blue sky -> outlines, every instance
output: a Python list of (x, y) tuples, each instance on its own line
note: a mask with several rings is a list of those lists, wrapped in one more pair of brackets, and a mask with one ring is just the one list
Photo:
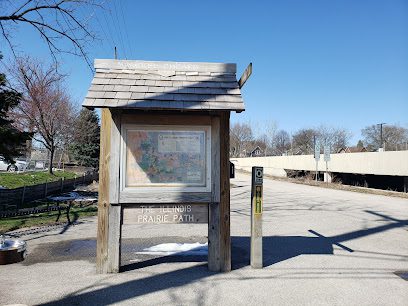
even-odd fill
[[(365, 126), (382, 122), (408, 127), (408, 1), (396, 0), (336, 0), (231, 1), (184, 1), (178, 0), (120, 1), (116, 0), (116, 4), (108, 0), (104, 3), (108, 10), (96, 12), (93, 21), (94, 29), (102, 39), (89, 47), (90, 58), (113, 58), (113, 44), (118, 47), (120, 58), (151, 60), (230, 62), (238, 63), (238, 78), (249, 62), (253, 62), (253, 75), (242, 90), (247, 109), (244, 113), (232, 115), (231, 122), (246, 121), (262, 125), (269, 120), (277, 121), (278, 127), (292, 133), (301, 128), (314, 127), (323, 124), (345, 128), (353, 132), (352, 145), (360, 138), (360, 130)], [(71, 56), (63, 56), (63, 70), (70, 74), (67, 84), (78, 106), (85, 95), (93, 75), (84, 62)], [(13, 35), (21, 50), (45, 60), (50, 59), (45, 45), (32, 30), (20, 26)], [(1, 40), (0, 50), (7, 56), (9, 51)]]

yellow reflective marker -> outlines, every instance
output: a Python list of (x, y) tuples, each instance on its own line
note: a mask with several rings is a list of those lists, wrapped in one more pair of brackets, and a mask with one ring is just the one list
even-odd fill
[(255, 191), (255, 214), (262, 214), (263, 210), (263, 206), (262, 191), (262, 186), (256, 186)]

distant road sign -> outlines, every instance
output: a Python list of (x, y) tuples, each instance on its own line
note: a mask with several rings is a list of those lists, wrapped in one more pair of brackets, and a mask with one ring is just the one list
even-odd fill
[(324, 148), (324, 161), (328, 162), (329, 160), (330, 162), (330, 145), (325, 145)]
[(316, 140), (315, 139), (314, 155), (314, 159), (315, 157), (316, 161), (320, 160), (320, 143)]

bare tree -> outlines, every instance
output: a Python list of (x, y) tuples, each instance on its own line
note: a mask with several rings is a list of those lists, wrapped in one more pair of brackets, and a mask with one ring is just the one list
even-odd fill
[[(80, 9), (86, 7), (97, 7), (101, 6), (95, 1), (91, 0), (15, 0), (13, 1), (3, 1), (0, 16), (0, 34), (8, 44), (14, 54), (16, 49), (13, 43), (13, 35), (18, 25), (25, 24), (33, 28), (46, 43), (55, 63), (57, 62), (56, 57), (57, 53), (69, 53), (83, 57), (86, 61), (89, 67), (93, 67), (86, 53), (86, 45), (91, 41), (95, 39), (95, 35), (89, 30), (89, 17), (80, 13)], [(66, 48), (63, 44), (63, 41), (67, 41), (71, 47)]]
[(233, 157), (238, 157), (246, 155), (246, 153), (250, 146), (250, 144), (253, 139), (253, 134), (252, 129), (250, 125), (246, 123), (235, 123), (230, 130), (230, 155)]
[(279, 130), (276, 134), (274, 138), (274, 143), (275, 155), (281, 155), (286, 154), (289, 150), (291, 146), (291, 140), (289, 135), (287, 131), (283, 130)]
[(347, 131), (346, 129), (340, 128), (330, 127), (323, 125), (322, 125), (317, 129), (317, 133), (320, 143), (323, 145), (330, 145), (332, 153), (333, 152), (338, 152), (338, 150), (347, 146), (349, 142), (352, 135), (351, 132)]
[(25, 126), (25, 129), (33, 132), (35, 140), (43, 144), (50, 154), (49, 162), (50, 162), (49, 172), (52, 173), (52, 167), (54, 155), (57, 148), (63, 148), (71, 139), (74, 115), (74, 110), (69, 96), (63, 87), (64, 76), (61, 75), (56, 71), (55, 66), (46, 66), (41, 63), (25, 58), (18, 61), (14, 72), (15, 82), (19, 89), (23, 94), (21, 102), (17, 107), (18, 111), (15, 116), (19, 117), (20, 123)]
[(307, 129), (302, 129), (297, 131), (292, 137), (293, 149), (293, 153), (296, 155), (300, 155), (313, 154), (314, 148), (314, 137), (318, 134), (316, 130), (314, 129), (309, 128)]
[(255, 125), (255, 133), (258, 143), (255, 147), (259, 145), (262, 150), (264, 151), (264, 155), (266, 156), (271, 154), (273, 149), (274, 142), (273, 142), (277, 129), (277, 124), (274, 120), (269, 120), (264, 122), (260, 122)]
[[(382, 138), (386, 150), (403, 150), (406, 148), (408, 141), (408, 129), (405, 128), (398, 125), (383, 125)], [(362, 129), (363, 142), (366, 147), (370, 150), (378, 150), (378, 148), (382, 147), (381, 142), (381, 131), (379, 125), (371, 125)]]

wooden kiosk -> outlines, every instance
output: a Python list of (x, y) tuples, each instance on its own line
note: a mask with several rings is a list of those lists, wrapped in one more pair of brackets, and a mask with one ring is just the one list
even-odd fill
[(208, 266), (211, 271), (231, 271), (230, 214), (229, 151), (229, 123), (231, 111), (242, 112), (244, 106), (237, 80), (236, 79), (236, 64), (179, 62), (158, 62), (96, 59), (95, 64), (96, 74), (82, 106), (89, 108), (102, 108), (97, 245), (97, 272), (102, 273), (119, 272), (122, 223), (208, 223)]

